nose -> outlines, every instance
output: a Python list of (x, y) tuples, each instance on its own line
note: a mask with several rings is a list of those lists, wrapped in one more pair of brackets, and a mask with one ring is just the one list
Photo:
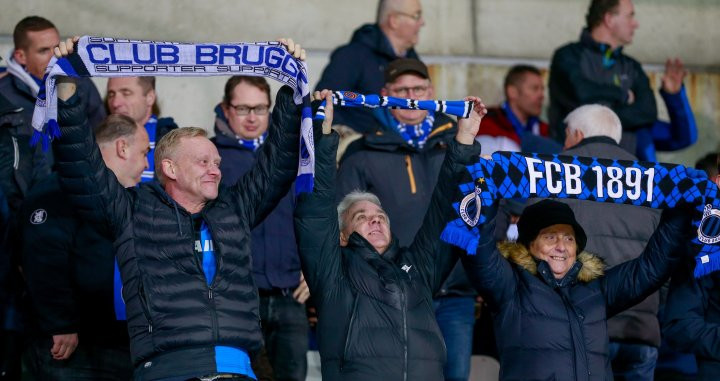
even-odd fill
[(250, 121), (254, 121), (257, 120), (257, 115), (255, 111), (256, 110), (249, 110), (251, 111), (247, 114), (246, 119)]
[(220, 171), (219, 166), (215, 165), (210, 165), (208, 172), (208, 174), (212, 175), (213, 176), (219, 176), (221, 172)]
[(110, 98), (109, 97), (108, 104), (110, 108), (112, 112), (113, 111), (122, 105), (121, 97), (117, 96), (114, 96)]

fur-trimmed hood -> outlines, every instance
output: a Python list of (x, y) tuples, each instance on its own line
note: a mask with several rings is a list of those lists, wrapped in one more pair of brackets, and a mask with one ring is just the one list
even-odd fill
[[(511, 262), (519, 266), (534, 275), (537, 275), (537, 264), (536, 259), (532, 256), (524, 245), (517, 243), (503, 242), (498, 244), (498, 250), (503, 256)], [(577, 280), (586, 283), (590, 282), (604, 275), (605, 264), (602, 259), (590, 253), (584, 251), (577, 255), (577, 261), (581, 263), (582, 267), (577, 276)]]

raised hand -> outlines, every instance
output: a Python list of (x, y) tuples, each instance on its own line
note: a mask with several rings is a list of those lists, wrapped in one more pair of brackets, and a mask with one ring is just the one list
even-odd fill
[(315, 91), (313, 94), (313, 100), (320, 100), (324, 99), (326, 104), (325, 107), (325, 118), (322, 124), (322, 130), (323, 134), (330, 134), (333, 118), (332, 90), (323, 89), (322, 91)]
[(677, 94), (681, 90), (684, 78), (687, 74), (687, 70), (685, 70), (683, 62), (678, 58), (673, 59), (669, 59), (666, 61), (664, 74), (662, 78), (662, 89), (669, 94)]
[(487, 114), (487, 109), (480, 98), (473, 96), (468, 96), (464, 100), (473, 102), (473, 110), (468, 118), (460, 118), (458, 121), (458, 130), (456, 135), (456, 139), (459, 143), (467, 145), (472, 145), (478, 132), (482, 118)]
[(80, 36), (75, 36), (71, 38), (67, 38), (66, 41), (61, 41), (58, 46), (55, 47), (53, 51), (56, 58), (60, 58), (65, 57), (73, 53), (75, 45), (79, 40)]
[(289, 53), (293, 55), (293, 57), (302, 61), (306, 61), (306, 53), (304, 49), (302, 49), (300, 44), (296, 44), (292, 39), (288, 38), (281, 38), (277, 40), (277, 41), (284, 45)]

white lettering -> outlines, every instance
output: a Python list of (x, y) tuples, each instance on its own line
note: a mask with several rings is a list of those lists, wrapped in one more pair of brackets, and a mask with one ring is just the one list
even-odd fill
[(563, 166), (565, 171), (565, 175), (566, 193), (569, 195), (574, 195), (581, 194), (582, 190), (582, 184), (580, 178), (581, 170), (579, 166), (575, 164), (563, 163)]
[(530, 191), (531, 194), (537, 194), (537, 181), (543, 177), (542, 171), (538, 171), (535, 167), (535, 164), (538, 164), (542, 162), (541, 160), (529, 157), (525, 157), (527, 165), (529, 175)]

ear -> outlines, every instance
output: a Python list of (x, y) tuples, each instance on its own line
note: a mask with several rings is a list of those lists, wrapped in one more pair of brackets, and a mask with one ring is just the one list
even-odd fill
[(24, 50), (20, 49), (16, 49), (13, 53), (13, 59), (18, 63), (21, 65), (25, 66), (27, 62), (26, 58), (26, 54)]
[(507, 100), (514, 100), (518, 98), (519, 96), (519, 91), (517, 87), (510, 85), (506, 88), (507, 99), (508, 98)]
[(178, 179), (177, 178), (175, 170), (175, 166), (172, 161), (172, 160), (166, 158), (162, 160), (161, 164), (161, 168), (163, 175), (167, 178), (174, 180)]
[(345, 234), (346, 233), (341, 231), (339, 236), (340, 240), (340, 246), (345, 247), (343, 246), (347, 246), (348, 242), (348, 236)]
[(156, 100), (156, 94), (154, 89), (151, 89), (146, 96), (146, 106), (148, 107), (152, 107)]
[(384, 85), (380, 92), (380, 95), (383, 96), (388, 96), (388, 91), (386, 87)]
[(120, 138), (115, 141), (116, 155), (120, 158), (124, 160), (128, 158), (129, 154), (128, 149), (128, 145), (127, 140), (123, 138)]

